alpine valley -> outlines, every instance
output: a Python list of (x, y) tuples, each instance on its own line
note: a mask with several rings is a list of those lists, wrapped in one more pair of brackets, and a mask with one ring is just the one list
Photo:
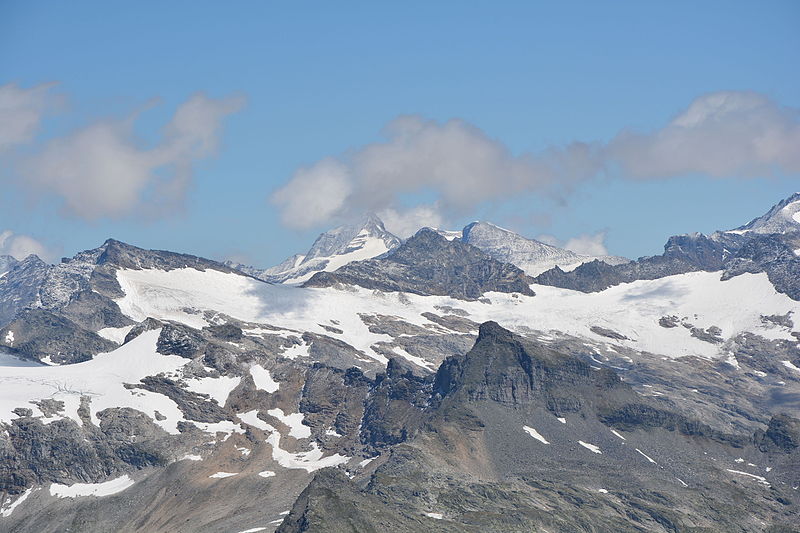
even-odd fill
[(334, 532), (726, 532), (800, 532), (800, 194), (794, 194), (753, 221), (733, 230), (670, 237), (661, 255), (636, 259), (585, 256), (529, 239), (489, 223), (475, 222), (458, 231), (423, 228), (405, 241), (390, 233), (375, 215), (320, 235), (308, 251), (267, 269), (139, 248), (112, 239), (53, 266), (36, 257), (0, 257), (0, 532), (96, 532), (323, 533)]

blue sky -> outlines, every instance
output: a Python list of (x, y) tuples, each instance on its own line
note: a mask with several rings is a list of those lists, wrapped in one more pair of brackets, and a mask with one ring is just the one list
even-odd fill
[[(544, 235), (553, 242), (606, 246), (610, 253), (635, 257), (659, 252), (668, 235), (693, 231), (707, 232), (741, 225), (800, 188), (797, 157), (800, 152), (800, 31), (800, 5), (796, 2), (547, 2), (408, 2), (393, 4), (360, 2), (136, 2), (7, 2), (0, 3), (0, 88), (1, 113), (15, 113), (0, 148), (0, 234), (31, 238), (51, 258), (97, 246), (109, 236), (148, 248), (172, 249), (219, 259), (234, 257), (265, 267), (307, 247), (319, 232), (368, 208), (386, 215), (399, 230), (432, 221), (455, 229), (478, 217), (534, 237)], [(708, 110), (699, 126), (685, 127), (689, 110)]]

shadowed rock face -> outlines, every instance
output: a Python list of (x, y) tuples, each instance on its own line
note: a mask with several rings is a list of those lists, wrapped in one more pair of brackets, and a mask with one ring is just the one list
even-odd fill
[(64, 316), (41, 309), (32, 309), (21, 312), (17, 319), (0, 330), (0, 338), (6, 339), (10, 332), (15, 340), (5, 349), (26, 359), (41, 361), (43, 355), (48, 355), (53, 363), (68, 364), (84, 361), (99, 353), (112, 350), (117, 347), (115, 343), (101, 337), (92, 331), (83, 328)]
[(387, 291), (401, 291), (424, 295), (447, 295), (464, 299), (477, 299), (487, 291), (512, 292), (533, 296), (529, 284), (533, 281), (518, 268), (508, 263), (500, 263), (473, 246), (457, 241), (449, 241), (431, 229), (423, 229), (384, 258), (350, 263), (333, 272), (318, 272), (303, 286), (310, 287), (327, 287), (340, 283)]
[(9, 269), (0, 279), (0, 326), (8, 323), (15, 317), (17, 313), (26, 307), (37, 303), (39, 295), (39, 288), (45, 279), (50, 267), (35, 255), (31, 255), (19, 262), (6, 262)]

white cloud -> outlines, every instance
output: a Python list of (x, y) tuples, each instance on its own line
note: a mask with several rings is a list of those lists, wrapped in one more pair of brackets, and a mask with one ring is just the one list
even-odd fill
[(536, 239), (547, 244), (572, 251), (578, 254), (590, 256), (604, 256), (609, 255), (605, 244), (606, 234), (605, 230), (594, 234), (582, 234), (571, 238), (564, 242), (552, 235), (544, 234), (537, 236)]
[(477, 128), (458, 119), (441, 123), (416, 116), (402, 116), (389, 123), (383, 132), (387, 141), (364, 146), (338, 158), (325, 158), (311, 167), (301, 169), (294, 174), (287, 184), (272, 195), (270, 200), (281, 209), (283, 222), (292, 227), (307, 228), (329, 220), (333, 217), (368, 211), (396, 210), (400, 196), (432, 190), (437, 195), (440, 208), (446, 212), (467, 210), (483, 202), (504, 198), (511, 194), (557, 186), (567, 186), (596, 172), (599, 160), (595, 148), (589, 145), (577, 143), (562, 149), (551, 149), (540, 155), (526, 154), (515, 156), (500, 142), (490, 138)]
[(607, 157), (618, 162), (628, 177), (643, 179), (668, 177), (693, 173), (700, 173), (715, 177), (760, 177), (778, 172), (800, 173), (800, 110), (781, 106), (759, 93), (730, 91), (712, 93), (699, 97), (663, 128), (648, 134), (623, 131), (608, 146)]
[(444, 220), (436, 205), (421, 205), (408, 209), (399, 211), (392, 208), (388, 208), (378, 212), (377, 214), (384, 223), (385, 229), (401, 238), (406, 238), (411, 236), (423, 227), (442, 228)]
[(39, 128), (42, 119), (48, 108), (53, 104), (55, 99), (50, 95), (49, 91), (55, 84), (51, 83), (43, 84), (27, 89), (21, 88), (17, 84), (12, 83), (0, 86), (0, 152), (17, 145), (29, 142), (33, 139)]
[[(272, 202), (281, 210), (284, 223), (294, 228), (307, 228), (329, 222), (332, 218), (352, 216), (367, 211), (394, 213), (411, 195), (420, 194), (429, 202), (432, 196), (443, 216), (465, 213), (482, 204), (503, 202), (527, 193), (562, 195), (582, 181), (591, 179), (607, 169), (621, 168), (621, 178), (651, 179), (699, 173), (717, 177), (761, 176), (775, 172), (800, 173), (800, 110), (781, 106), (765, 96), (749, 92), (718, 92), (699, 97), (684, 111), (663, 127), (647, 134), (623, 131), (608, 144), (575, 142), (538, 153), (514, 154), (502, 143), (489, 137), (479, 129), (461, 120), (439, 122), (416, 116), (402, 116), (389, 123), (384, 130), (385, 141), (358, 147), (336, 158), (328, 157), (308, 168), (298, 170), (285, 186), (271, 196)], [(593, 247), (586, 239), (574, 242), (576, 247)]]
[(603, 256), (608, 255), (608, 251), (605, 245), (606, 233), (605, 231), (594, 234), (584, 234), (571, 238), (562, 246), (566, 249), (582, 255), (595, 256)]
[(281, 219), (288, 226), (298, 228), (308, 228), (327, 221), (344, 213), (347, 201), (351, 194), (353, 185), (348, 168), (342, 163), (332, 158), (327, 158), (308, 168), (302, 168), (296, 171), (290, 181), (284, 186), (272, 194), (271, 200), (282, 207)]
[(55, 253), (40, 242), (30, 236), (15, 234), (10, 230), (0, 231), (0, 255), (9, 255), (18, 260), (22, 260), (32, 254), (36, 255), (45, 261), (50, 261), (55, 257)]
[(164, 129), (161, 142), (150, 148), (144, 147), (134, 138), (133, 129), (136, 115), (123, 120), (107, 120), (91, 124), (66, 136), (50, 140), (38, 154), (27, 159), (22, 165), (25, 185), (35, 192), (44, 195), (54, 194), (61, 198), (67, 211), (82, 218), (93, 219), (125, 216), (135, 211), (157, 214), (173, 208), (181, 202), (191, 181), (193, 162), (215, 154), (222, 119), (242, 107), (243, 99), (234, 97), (216, 100), (197, 94), (181, 105)]

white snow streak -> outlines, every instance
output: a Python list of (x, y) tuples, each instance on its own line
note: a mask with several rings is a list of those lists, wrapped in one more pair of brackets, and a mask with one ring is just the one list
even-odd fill
[(601, 454), (602, 453), (599, 448), (598, 446), (588, 443), (579, 440), (578, 443), (582, 446), (597, 454)]
[(125, 490), (135, 483), (127, 474), (120, 477), (106, 482), (90, 484), (78, 483), (71, 485), (51, 484), (50, 489), (50, 494), (59, 498), (92, 496), (99, 497), (107, 496), (119, 493)]
[(529, 434), (531, 436), (544, 444), (550, 444), (542, 435), (538, 433), (535, 429), (528, 426), (523, 426), (523, 430)]

